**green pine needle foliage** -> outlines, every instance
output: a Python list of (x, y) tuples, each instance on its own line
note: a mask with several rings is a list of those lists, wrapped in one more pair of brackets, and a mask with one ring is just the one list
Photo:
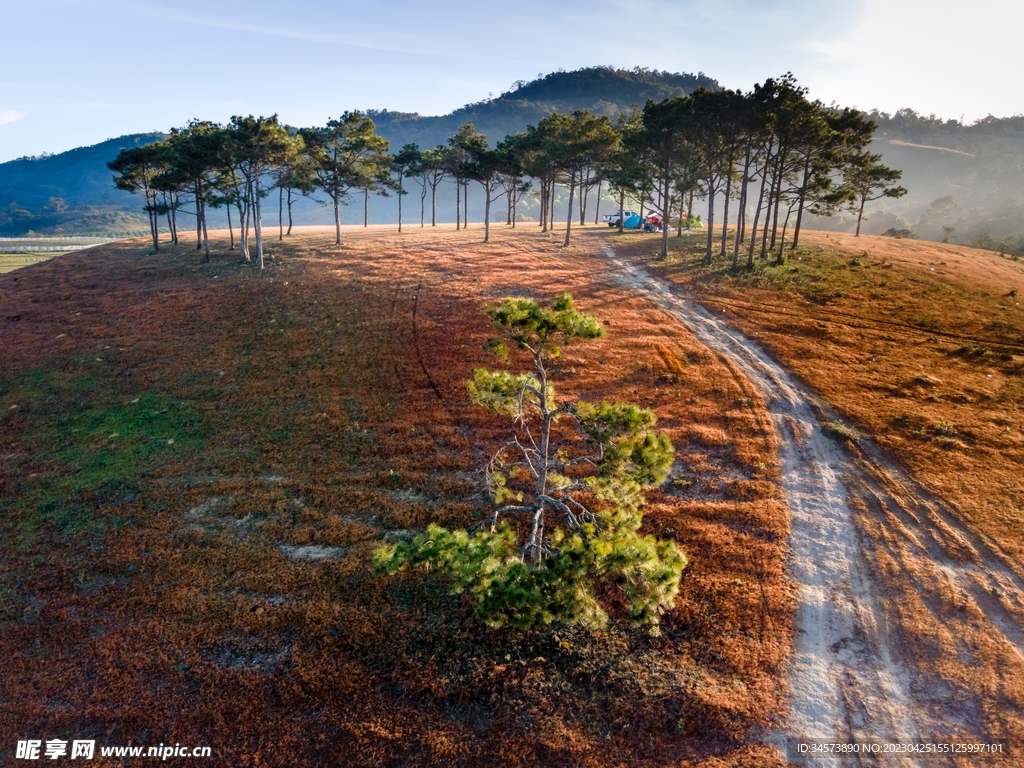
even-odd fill
[[(547, 308), (528, 298), (513, 298), (483, 308), (502, 334), (488, 343), (499, 357), (508, 358), (511, 346), (531, 356), (534, 370), (519, 374), (477, 369), (467, 385), (472, 402), (512, 420), (518, 434), (495, 454), (487, 468), (489, 486), (497, 509), (484, 523), (491, 522), (489, 529), (451, 531), (434, 524), (410, 541), (375, 551), (375, 568), (380, 575), (415, 566), (450, 581), (453, 592), (470, 596), (478, 618), (488, 626), (527, 629), (554, 623), (600, 627), (609, 619), (596, 597), (598, 585), (605, 584), (621, 590), (631, 621), (657, 635), (660, 615), (673, 606), (687, 557), (673, 542), (640, 535), (644, 487), (664, 482), (672, 466), (675, 451), (667, 436), (654, 430), (654, 412), (629, 403), (558, 403), (554, 386), (548, 379), (548, 365), (568, 343), (603, 338), (604, 330), (595, 317), (576, 310), (571, 295), (562, 293)], [(577, 440), (556, 440), (550, 427), (562, 418), (576, 421)], [(531, 527), (530, 535), (522, 543), (516, 529)], [(521, 526), (510, 525), (509, 518), (522, 520)]]
[(378, 573), (392, 573), (413, 565), (451, 580), (451, 592), (471, 596), (477, 618), (488, 626), (527, 629), (555, 623), (566, 625), (580, 624), (596, 628), (605, 625), (608, 617), (595, 598), (595, 587), (602, 581), (622, 589), (628, 605), (631, 624), (648, 627), (651, 634), (656, 636), (660, 613), (672, 607), (679, 588), (680, 574), (687, 564), (686, 556), (671, 542), (637, 534), (639, 517), (602, 513), (596, 525), (587, 522), (569, 534), (557, 527), (549, 539), (559, 553), (533, 565), (520, 558), (516, 534), (506, 522), (493, 531), (451, 531), (433, 523), (412, 541), (375, 551), (375, 565)]

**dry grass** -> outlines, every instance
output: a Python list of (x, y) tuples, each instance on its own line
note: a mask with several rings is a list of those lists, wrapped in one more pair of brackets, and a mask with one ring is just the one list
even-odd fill
[[(700, 268), (692, 248), (653, 265), (665, 276), (684, 285), (763, 344), (942, 497), (954, 503), (975, 529), (994, 540), (1015, 563), (1024, 559), (1024, 487), (1019, 474), (1024, 461), (1024, 315), (1020, 303), (1024, 285), (1024, 266), (986, 251), (936, 243), (807, 232), (800, 249), (781, 266), (759, 264), (753, 273), (732, 274), (727, 267)], [(651, 249), (650, 240), (637, 242), (640, 248)]]
[(43, 252), (39, 253), (0, 253), (0, 274), (8, 273), (24, 267), (42, 262), (63, 254), (56, 252)]
[[(0, 534), (4, 551), (0, 587), (0, 650), (7, 663), (0, 687), (0, 731), (42, 738), (97, 738), (100, 744), (209, 744), (222, 765), (479, 765), (768, 765), (780, 760), (762, 740), (785, 709), (780, 672), (791, 647), (792, 596), (783, 572), (789, 521), (778, 491), (774, 437), (762, 404), (748, 386), (657, 308), (597, 279), (600, 258), (582, 246), (566, 250), (534, 231), (498, 232), (495, 244), (481, 246), (480, 231), (352, 231), (338, 250), (327, 232), (311, 231), (268, 246), (275, 258), (261, 275), (238, 263), (218, 234), (213, 263), (205, 266), (187, 245), (147, 256), (142, 240), (74, 254), (0, 278), (0, 456)], [(662, 638), (650, 639), (615, 622), (607, 634), (554, 630), (532, 634), (479, 627), (464, 602), (417, 574), (382, 580), (370, 575), (370, 553), (380, 544), (433, 521), (462, 526), (487, 506), (478, 469), (506, 426), (468, 403), (464, 383), (475, 366), (496, 364), (483, 347), (491, 329), (479, 306), (509, 293), (545, 297), (565, 289), (607, 324), (608, 340), (568, 350), (561, 361), (560, 386), (569, 397), (625, 399), (653, 408), (680, 452), (671, 480), (650, 495), (644, 529), (676, 539), (692, 558), (675, 611), (664, 617)], [(9, 738), (0, 758), (13, 756)]]
[[(1023, 265), (988, 252), (944, 244), (810, 232), (784, 265), (758, 263), (753, 272), (733, 272), (720, 262), (708, 270), (700, 265), (701, 243), (684, 239), (665, 262), (656, 258), (656, 242), (638, 237), (616, 238), (617, 250), (645, 260), (654, 271), (679, 284), (768, 349), (845, 416), (830, 429), (850, 447), (863, 472), (850, 479), (850, 502), (885, 599), (886, 616), (907, 667), (914, 670), (913, 694), (921, 701), (950, 701), (967, 733), (1007, 743), (1013, 752), (1006, 764), (1014, 764), (1024, 743), (1024, 665), (1021, 658), (1024, 607), (1009, 580), (986, 581), (985, 567), (999, 559), (1024, 574), (1024, 487), (1019, 470), (1024, 464), (1024, 314), (1019, 303), (1024, 286)], [(866, 436), (919, 480), (927, 490), (916, 494), (914, 487), (887, 475), (858, 446)]]

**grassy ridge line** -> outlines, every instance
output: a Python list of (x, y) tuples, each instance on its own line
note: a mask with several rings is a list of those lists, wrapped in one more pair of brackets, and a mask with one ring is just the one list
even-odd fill
[[(1024, 666), (1020, 651), (1024, 647), (1021, 555), (1024, 550), (1024, 491), (1018, 474), (1024, 460), (1024, 320), (1018, 302), (1022, 272), (1014, 262), (970, 249), (869, 237), (846, 243), (816, 233), (782, 265), (758, 263), (753, 271), (732, 273), (729, 264), (701, 267), (702, 244), (682, 242), (667, 261), (659, 261), (649, 241), (625, 237), (615, 250), (628, 251), (769, 350), (774, 357), (810, 385), (838, 414), (826, 406), (821, 417), (827, 431), (848, 448), (856, 467), (843, 477), (863, 549), (882, 599), (884, 624), (898, 641), (916, 700), (944, 707), (951, 691), (958, 691), (950, 720), (978, 738), (1001, 742), (1014, 751), (1024, 745)], [(902, 467), (890, 472), (891, 457)]]
[[(757, 741), (782, 707), (781, 671), (790, 646), (792, 604), (783, 570), (788, 521), (777, 495), (777, 463), (763, 408), (732, 371), (650, 304), (594, 280), (602, 259), (582, 247), (565, 252), (537, 232), (503, 233), (485, 249), (477, 232), (445, 230), (421, 233), (349, 232), (341, 250), (319, 233), (272, 244), (275, 258), (262, 275), (252, 272), (218, 239), (212, 264), (203, 266), (187, 244), (149, 255), (139, 243), (114, 243), (0, 279), (0, 303), (19, 312), (1, 317), (0, 426), (3, 568), (0, 578), (0, 650), (11, 662), (0, 684), (0, 720), (17, 732), (75, 732), (128, 743), (145, 731), (182, 743), (211, 743), (224, 761), (239, 765), (400, 764), (560, 763), (582, 765), (779, 764), (774, 751)], [(681, 594), (655, 642), (615, 624), (607, 635), (553, 630), (536, 635), (482, 629), (460, 599), (414, 576), (389, 582), (370, 578), (370, 554), (387, 537), (405, 536), (432, 521), (463, 526), (489, 507), (477, 470), (506, 434), (504, 426), (470, 404), (464, 385), (474, 367), (494, 364), (484, 345), (492, 330), (479, 305), (510, 293), (547, 298), (554, 287), (570, 291), (608, 327), (610, 344), (568, 349), (560, 360), (558, 386), (571, 398), (631, 400), (653, 408), (680, 452), (670, 482), (651, 494), (643, 531), (675, 538), (692, 557)]]
[(30, 254), (18, 253), (12, 254), (0, 253), (0, 274), (11, 272), (22, 268), (47, 261), (58, 256), (64, 255), (64, 253), (56, 252), (47, 252), (39, 254)]
[(995, 540), (1014, 561), (1024, 554), (1024, 520), (1004, 509), (1024, 509), (1024, 488), (1017, 481), (1017, 469), (1024, 460), (1024, 313), (1019, 306), (1024, 277), (1021, 266), (983, 251), (881, 238), (861, 238), (854, 244), (816, 233), (782, 265), (759, 263), (753, 273), (732, 274), (727, 264), (705, 269), (699, 265), (695, 246), (684, 246), (666, 263), (651, 262), (664, 275), (686, 286), (768, 346), (783, 361), (944, 497), (956, 503), (976, 529)]

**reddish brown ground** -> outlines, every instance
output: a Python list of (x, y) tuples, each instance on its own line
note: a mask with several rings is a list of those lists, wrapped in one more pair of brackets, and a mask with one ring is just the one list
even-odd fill
[[(731, 274), (720, 258), (711, 270), (700, 268), (693, 248), (676, 253), (667, 263), (651, 262), (657, 272), (685, 286), (761, 343), (948, 501), (952, 501), (974, 528), (995, 542), (1017, 564), (1024, 556), (1024, 405), (1024, 264), (984, 251), (959, 246), (881, 237), (805, 232), (799, 250), (781, 267), (759, 265), (753, 274)], [(653, 254), (653, 241), (635, 238), (624, 246)]]
[[(0, 656), (0, 762), (12, 758), (16, 738), (96, 738), (99, 745), (176, 743), (213, 746), (215, 763), (229, 765), (770, 765), (780, 761), (762, 740), (784, 708), (780, 672), (791, 646), (792, 595), (782, 572), (789, 522), (778, 492), (774, 437), (757, 394), (664, 313), (597, 278), (602, 259), (584, 244), (567, 250), (535, 231), (497, 232), (495, 244), (481, 246), (481, 231), (352, 232), (339, 250), (322, 230), (269, 244), (275, 260), (257, 274), (217, 240), (212, 264), (203, 264), (186, 244), (148, 256), (143, 242), (112, 244), (0, 276)], [(631, 401), (653, 408), (680, 453), (672, 481), (650, 494), (644, 529), (677, 540), (691, 558), (679, 599), (654, 640), (614, 619), (607, 634), (555, 629), (532, 634), (480, 627), (467, 604), (421, 574), (376, 579), (369, 559), (388, 531), (420, 528), (431, 520), (462, 526), (488, 506), (478, 469), (508, 427), (469, 404), (464, 383), (475, 366), (496, 364), (483, 347), (491, 328), (479, 309), (486, 300), (517, 293), (545, 298), (566, 289), (607, 324), (608, 339), (569, 350), (562, 360), (558, 383), (566, 396)], [(336, 546), (334, 560), (290, 559), (281, 546)]]
[(924, 486), (921, 490), (897, 481), (850, 443), (850, 457), (864, 471), (847, 477), (852, 509), (884, 598), (884, 611), (906, 667), (913, 669), (915, 693), (923, 700), (946, 701), (970, 734), (1009, 746), (1005, 764), (1018, 765), (1024, 744), (1024, 603), (1018, 580), (990, 575), (1006, 567), (1024, 575), (1024, 327), (1024, 265), (990, 252), (936, 243), (809, 232), (784, 265), (758, 263), (753, 272), (731, 272), (729, 261), (718, 257), (711, 268), (701, 267), (702, 242), (674, 239), (669, 259), (660, 260), (652, 237), (611, 235), (617, 251), (641, 260), (664, 278), (675, 282), (766, 348)]

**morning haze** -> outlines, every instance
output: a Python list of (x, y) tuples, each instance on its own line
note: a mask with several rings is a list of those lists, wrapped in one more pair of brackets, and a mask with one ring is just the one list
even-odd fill
[(1020, 766), (1024, 730), (1024, 90), (1012, 87), (1021, 11), (994, 3), (778, 0), (443, 3), (42, 0), (4, 9), (5, 68), (0, 76), (0, 673), (0, 764), (155, 757), (181, 765), (270, 768), (450, 766), (691, 768), (819, 766)]

